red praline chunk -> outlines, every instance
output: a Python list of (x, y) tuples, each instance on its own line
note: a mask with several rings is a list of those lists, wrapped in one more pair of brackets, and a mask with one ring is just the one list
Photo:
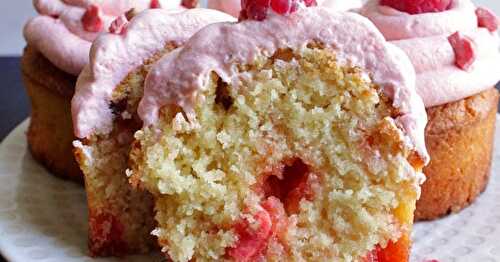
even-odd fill
[(125, 15), (120, 15), (122, 16), (117, 17), (111, 24), (108, 31), (114, 34), (122, 34), (126, 32), (126, 28), (128, 23), (127, 17), (126, 19)]
[(151, 0), (150, 4), (150, 8), (153, 9), (161, 8), (161, 4), (160, 4), (159, 0)]
[(448, 37), (450, 43), (453, 48), (455, 55), (455, 65), (463, 70), (467, 70), (471, 67), (475, 60), (476, 56), (475, 49), (475, 45), (473, 41), (468, 37), (463, 35), (458, 31)]
[(382, 5), (391, 7), (400, 11), (405, 12), (411, 14), (417, 14), (435, 12), (441, 12), (447, 10), (451, 7), (452, 0), (381, 0), (380, 3)]
[(269, 237), (270, 238), (272, 231), (272, 222), (270, 214), (266, 211), (262, 210), (253, 215), (253, 223), (250, 223), (248, 219), (243, 219), (235, 225), (234, 230), (238, 237), (238, 239), (234, 247), (230, 248), (227, 253), (232, 258), (237, 261), (250, 261), (254, 257), (258, 255), (266, 248)]
[(187, 8), (192, 9), (190, 8), (195, 8), (197, 6), (198, 2), (197, 0), (182, 0), (181, 5)]
[(487, 28), (490, 32), (495, 32), (498, 28), (498, 19), (496, 15), (491, 11), (490, 10), (485, 8), (480, 7), (478, 8), (477, 8), (475, 12), (478, 19), (478, 26), (481, 27)]
[(82, 17), (81, 21), (84, 29), (85, 30), (89, 32), (99, 32), (103, 29), (104, 23), (102, 17), (100, 8), (96, 5), (91, 5), (87, 7), (86, 11)]
[(242, 10), (239, 18), (243, 20), (247, 19), (256, 20), (260, 21), (265, 19), (269, 11), (271, 10), (281, 15), (288, 15), (296, 11), (300, 5), (306, 6), (307, 7), (316, 5), (316, 0), (242, 0)]

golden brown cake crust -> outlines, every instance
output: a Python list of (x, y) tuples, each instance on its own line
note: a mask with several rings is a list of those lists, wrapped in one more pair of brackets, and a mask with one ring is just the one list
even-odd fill
[(35, 49), (29, 46), (25, 48), (21, 63), (22, 73), (24, 84), (31, 101), (32, 111), (30, 125), (27, 133), (28, 143), (33, 156), (50, 171), (57, 176), (80, 182), (83, 182), (83, 176), (74, 158), (72, 151), (72, 142), (74, 139), (70, 105), (76, 81), (76, 77), (64, 72), (57, 68), (40, 53)]
[(471, 204), (486, 187), (490, 174), (496, 117), (499, 95), (497, 89), (493, 88), (476, 95), (459, 101), (427, 109), (429, 123), (426, 129), (426, 145), (432, 160), (424, 170), (427, 180), (422, 187), (422, 194), (420, 199), (417, 203), (417, 207), (415, 215), (415, 220), (428, 220), (435, 219), (453, 212), (457, 212)]

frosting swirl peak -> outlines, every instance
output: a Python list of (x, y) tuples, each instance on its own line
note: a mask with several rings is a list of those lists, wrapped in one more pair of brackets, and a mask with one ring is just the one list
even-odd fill
[[(96, 39), (101, 32), (90, 32), (84, 29), (82, 19), (88, 7), (93, 5), (98, 7), (103, 24), (101, 31), (107, 31), (110, 25), (115, 18), (132, 8), (139, 10), (143, 10), (149, 8), (150, 4), (150, 0), (34, 0), (33, 4), (39, 15), (29, 20), (25, 26), (23, 34), (28, 44), (33, 46), (39, 51), (52, 63), (62, 70), (73, 75), (78, 75), (89, 60), (88, 55), (90, 50), (91, 42)], [(180, 0), (164, 0), (162, 3), (162, 8), (176, 8), (180, 6)]]
[[(381, 5), (379, 0), (370, 0), (361, 8), (360, 13), (371, 20), (388, 40), (405, 51), (415, 68), (417, 75), (416, 83), (417, 91), (424, 101), (426, 108), (453, 102), (478, 93), (494, 86), (500, 79), (500, 54), (499, 49), (500, 43), (497, 32), (491, 32), (486, 28), (479, 27), (476, 12), (476, 6), (469, 0), (453, 0), (448, 11), (433, 13), (424, 13), (412, 15), (402, 12), (390, 7)], [(458, 31), (473, 42), (475, 54), (475, 61), (467, 71), (461, 69), (455, 65), (455, 51), (447, 38)]]

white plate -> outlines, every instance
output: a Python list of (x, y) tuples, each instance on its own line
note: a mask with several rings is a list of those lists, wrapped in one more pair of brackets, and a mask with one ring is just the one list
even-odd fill
[[(11, 262), (42, 261), (161, 261), (159, 255), (129, 257), (125, 259), (90, 259), (87, 255), (87, 212), (83, 188), (70, 182), (60, 180), (52, 176), (33, 160), (27, 149), (25, 135), (29, 121), (25, 121), (14, 130), (0, 146), (0, 252)], [(426, 259), (438, 259), (442, 262), (462, 261), (466, 262), (475, 261), (481, 262), (500, 261), (500, 176), (500, 150), (496, 150), (491, 181), (487, 190), (472, 206), (460, 213), (435, 222), (421, 223), (415, 225), (413, 253), (412, 261), (420, 262)], [(496, 149), (500, 149), (500, 128), (497, 133)]]

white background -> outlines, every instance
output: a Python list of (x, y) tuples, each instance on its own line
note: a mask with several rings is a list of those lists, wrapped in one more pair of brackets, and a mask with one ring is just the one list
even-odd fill
[[(28, 18), (34, 16), (35, 12), (32, 6), (32, 1), (28, 0), (1, 0), (0, 5), (3, 5), (0, 9), (0, 56), (19, 56), (25, 44), (25, 42), (22, 36), (22, 29), (23, 25)], [(473, 0), (478, 5), (486, 6), (492, 9), (498, 14), (500, 15), (500, 0)]]

